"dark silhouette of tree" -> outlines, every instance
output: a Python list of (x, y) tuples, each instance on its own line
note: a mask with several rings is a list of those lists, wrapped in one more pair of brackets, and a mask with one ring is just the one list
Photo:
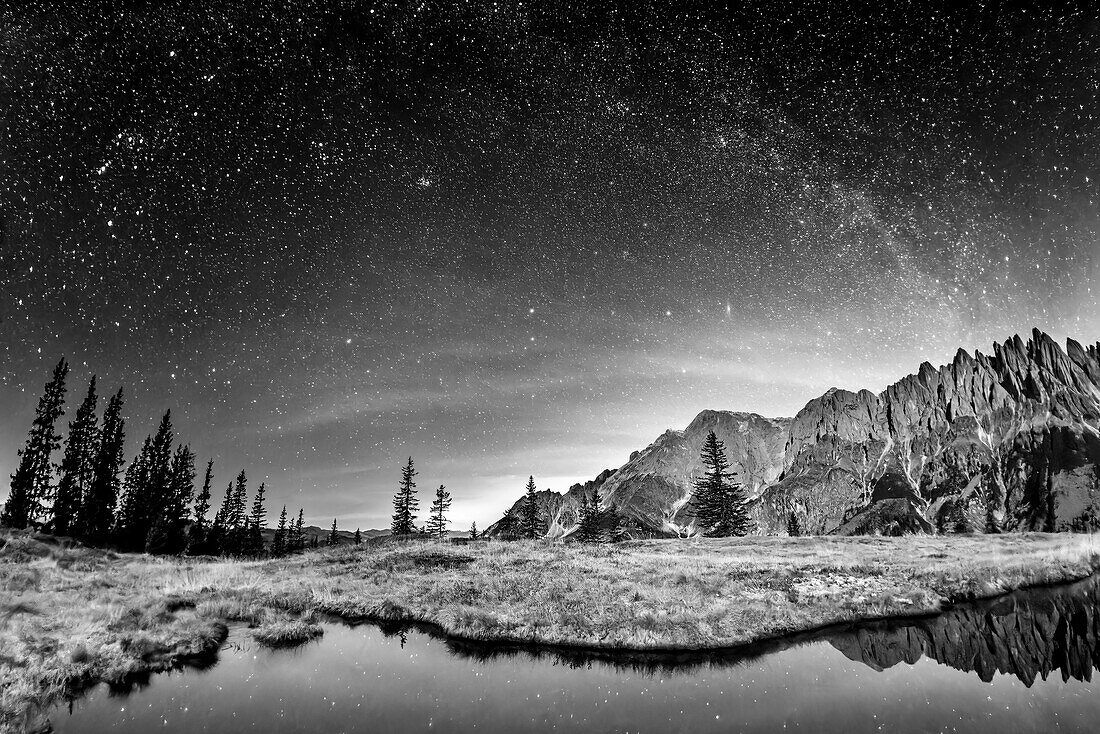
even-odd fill
[(469, 537), (475, 540), (479, 538), (479, 533), (475, 520), (471, 525), (469, 532)]
[(91, 483), (80, 508), (79, 536), (87, 543), (94, 546), (101, 546), (108, 543), (115, 521), (115, 513), (121, 486), (119, 476), (124, 460), (125, 423), (121, 415), (123, 392), (121, 388), (110, 400), (105, 410), (94, 462)]
[(358, 527), (355, 532), (354, 539), (354, 544), (357, 546), (361, 544), (362, 540), (361, 532)]
[(147, 517), (149, 501), (146, 496), (149, 484), (149, 467), (152, 443), (152, 437), (147, 435), (137, 456), (132, 460), (127, 468), (123, 484), (123, 494), (120, 508), (116, 520), (115, 538), (119, 548), (126, 551), (143, 550), (147, 528), (144, 523)]
[(732, 481), (733, 473), (729, 471), (730, 466), (725, 456), (723, 443), (718, 439), (712, 430), (705, 440), (701, 455), (706, 471), (695, 483), (695, 515), (704, 534), (714, 537), (743, 536), (751, 532), (753, 525), (747, 510), (747, 500), (740, 484)]
[(967, 512), (967, 501), (960, 495), (953, 498), (949, 513), (948, 521), (951, 532), (962, 534), (971, 533), (973, 530)]
[(595, 542), (599, 540), (599, 530), (600, 520), (598, 487), (596, 488), (592, 500), (588, 498), (587, 494), (582, 492), (577, 533), (577, 539), (582, 542)]
[(154, 436), (146, 439), (138, 456), (131, 464), (126, 475), (123, 506), (118, 525), (118, 541), (121, 549), (131, 551), (142, 551), (162, 547), (169, 532), (166, 514), (180, 511), (172, 494), (172, 455), (173, 435), (170, 411), (166, 411)]
[(24, 447), (19, 453), (20, 460), (17, 469), (11, 476), (11, 485), (8, 499), (0, 516), (0, 524), (15, 528), (24, 528), (37, 525), (47, 517), (47, 503), (51, 498), (52, 453), (60, 446), (60, 438), (55, 429), (56, 422), (64, 413), (65, 380), (69, 370), (66, 360), (62, 358), (56, 366), (36, 409), (36, 414)]
[(614, 540), (618, 540), (625, 531), (622, 527), (622, 521), (616, 509), (612, 506), (601, 507), (602, 503), (597, 486), (593, 491), (591, 499), (585, 494), (581, 494), (581, 503), (579, 515), (579, 524), (576, 533), (578, 540), (582, 542), (608, 542)]
[[(1003, 531), (997, 519), (997, 513), (1000, 508), (1000, 492), (996, 483), (996, 466), (990, 466), (985, 471), (986, 500), (985, 505), (985, 534), (998, 534)], [(1100, 464), (1094, 467), (1094, 473), (1100, 474)], [(1100, 486), (1100, 480), (1094, 483)]]
[(233, 500), (233, 485), (231, 481), (227, 486), (221, 503), (207, 537), (207, 548), (210, 554), (229, 554), (229, 524)]
[(530, 476), (526, 488), (523, 507), (521, 513), (521, 525), (524, 537), (531, 538), (541, 537), (542, 531), (536, 493), (536, 488), (533, 476)]
[(189, 509), (194, 493), (194, 482), (195, 476), (194, 455), (188, 446), (180, 444), (172, 457), (166, 487), (163, 491), (159, 514), (154, 509), (152, 525), (146, 546), (147, 552), (165, 554), (179, 554), (185, 550), (190, 513)]
[(208, 545), (210, 530), (208, 515), (211, 505), (211, 489), (213, 473), (212, 469), (214, 461), (210, 458), (206, 468), (202, 487), (196, 499), (193, 514), (193, 520), (189, 530), (188, 552), (193, 555), (199, 555), (214, 552)]
[(266, 525), (266, 517), (265, 498), (266, 490), (265, 483), (261, 483), (257, 490), (249, 516), (246, 521), (246, 537), (244, 553), (250, 556), (259, 556), (263, 554), (265, 546), (262, 535), (262, 530)]
[(452, 503), (452, 499), (450, 493), (446, 491), (444, 485), (440, 485), (430, 508), (429, 519), (426, 527), (427, 533), (439, 539), (443, 539), (446, 535), (449, 522), (446, 517)]
[(303, 519), (304, 510), (300, 508), (294, 527), (291, 544), (291, 550), (298, 552), (303, 550), (305, 546)]
[(240, 555), (246, 550), (247, 530), (247, 517), (246, 513), (247, 493), (247, 479), (245, 471), (241, 470), (236, 479), (230, 497), (230, 502), (226, 519), (226, 539), (223, 545), (224, 552), (231, 555)]
[(339, 537), (337, 527), (337, 521), (335, 517), (328, 537), (328, 545), (333, 546), (338, 545), (339, 541)]
[(522, 526), (520, 518), (514, 513), (507, 510), (495, 526), (497, 536), (503, 539), (514, 540), (522, 537)]
[(798, 537), (802, 535), (802, 529), (796, 512), (793, 509), (789, 514), (787, 524), (788, 535), (791, 537)]
[(415, 489), (416, 484), (413, 479), (417, 473), (414, 469), (413, 459), (409, 457), (407, 465), (402, 469), (402, 476), (399, 488), (393, 499), (393, 506), (394, 510), (391, 525), (391, 533), (395, 536), (408, 535), (417, 532), (414, 522), (418, 505)]
[(286, 506), (284, 505), (281, 511), (278, 524), (273, 537), (271, 547), (271, 555), (276, 557), (285, 555), (287, 551), (288, 532), (287, 523), (287, 515)]
[(61, 475), (53, 505), (50, 529), (55, 535), (75, 535), (79, 521), (80, 509), (85, 496), (89, 493), (94, 473), (95, 459), (99, 442), (98, 418), (96, 414), (98, 399), (96, 392), (96, 378), (93, 374), (84, 400), (78, 408), (73, 421), (69, 422), (69, 430), (65, 445), (65, 451), (60, 467)]

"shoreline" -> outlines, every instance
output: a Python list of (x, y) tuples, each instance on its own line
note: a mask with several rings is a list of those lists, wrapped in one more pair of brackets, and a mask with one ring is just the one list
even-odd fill
[(961, 604), (992, 599), (1023, 589), (1076, 583), (1100, 571), (1100, 555), (1092, 536), (1048, 535), (875, 538), (750, 538), (731, 540), (634, 541), (614, 546), (553, 545), (539, 542), (495, 543), (473, 546), (421, 541), (323, 549), (292, 557), (259, 561), (153, 558), (63, 545), (47, 546), (24, 533), (0, 547), (0, 590), (30, 611), (12, 614), (0, 627), (0, 647), (13, 653), (0, 666), (0, 731), (33, 730), (36, 717), (101, 682), (126, 686), (158, 672), (215, 664), (229, 624), (244, 623), (256, 640), (288, 628), (314, 629), (324, 616), (352, 626), (365, 623), (416, 628), (457, 647), (476, 648), (476, 655), (511, 650), (622, 661), (720, 657), (782, 648), (844, 627), (934, 616)]
[(601, 660), (636, 657), (720, 657), (745, 652), (757, 647), (767, 647), (760, 654), (812, 641), (830, 634), (878, 624), (900, 624), (931, 619), (967, 606), (993, 603), (1015, 593), (1074, 586), (1095, 577), (1100, 578), (1100, 565), (1085, 575), (1029, 584), (982, 596), (946, 602), (944, 606), (935, 610), (877, 616), (856, 617), (754, 638), (747, 641), (725, 646), (703, 647), (637, 647), (592, 645), (572, 642), (551, 642), (501, 637), (469, 637), (449, 631), (436, 622), (410, 618), (399, 619), (370, 617), (349, 618), (326, 613), (329, 622), (353, 628), (368, 625), (384, 629), (393, 626), (403, 629), (414, 629), (442, 642), (481, 649), (492, 654), (495, 650), (555, 654), (575, 654)]

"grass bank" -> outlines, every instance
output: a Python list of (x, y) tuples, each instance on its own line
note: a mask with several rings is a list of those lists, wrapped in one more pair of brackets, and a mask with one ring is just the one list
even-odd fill
[(140, 675), (212, 659), (232, 622), (248, 623), (259, 641), (272, 645), (295, 644), (317, 635), (316, 614), (333, 614), (347, 620), (422, 621), (462, 639), (565, 645), (606, 649), (657, 650), (729, 647), (845, 621), (936, 612), (954, 602), (992, 596), (1021, 587), (1077, 580), (1100, 568), (1100, 546), (1089, 535), (1032, 535), (878, 538), (765, 538), (641, 541), (601, 547), (526, 542), (455, 545), (419, 542), (324, 549), (285, 559), (250, 562), (152, 558), (89, 550), (23, 534), (0, 535), (0, 730), (21, 730), (53, 702), (99, 680), (122, 685)]

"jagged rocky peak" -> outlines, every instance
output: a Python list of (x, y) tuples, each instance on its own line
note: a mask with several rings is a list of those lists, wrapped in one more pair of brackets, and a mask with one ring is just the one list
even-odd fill
[[(927, 362), (877, 395), (833, 389), (809, 403), (793, 420), (785, 454), (783, 479), (770, 489), (761, 509), (764, 525), (778, 530), (781, 512), (805, 512), (821, 533), (859, 527), (862, 532), (884, 530), (869, 518), (889, 518), (895, 528), (982, 526), (1033, 529), (1092, 526), (1100, 509), (1092, 495), (1099, 492), (1100, 443), (1097, 438), (1100, 410), (1100, 346), (1087, 348), (1070, 339), (1064, 351), (1050, 336), (1036, 329), (1026, 342), (1018, 335), (994, 346), (992, 357), (959, 349), (950, 363), (937, 368)], [(876, 501), (892, 500), (891, 512), (877, 510), (865, 519), (854, 518)], [(902, 517), (896, 510), (906, 506), (916, 516)]]

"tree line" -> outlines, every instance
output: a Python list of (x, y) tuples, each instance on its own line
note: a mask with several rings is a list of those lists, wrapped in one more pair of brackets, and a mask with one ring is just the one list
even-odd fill
[[(284, 505), (271, 543), (265, 543), (262, 531), (267, 522), (266, 487), (261, 482), (249, 505), (247, 478), (243, 469), (229, 485), (212, 522), (207, 518), (212, 507), (213, 459), (207, 462), (201, 489), (195, 494), (195, 454), (186, 443), (176, 442), (170, 410), (165, 412), (155, 433), (147, 436), (136, 456), (126, 465), (123, 452), (127, 426), (122, 414), (124, 391), (120, 388), (109, 400), (99, 420), (96, 376), (91, 377), (85, 397), (69, 423), (67, 436), (63, 441), (56, 424), (64, 414), (68, 363), (60, 359), (37, 405), (32, 425), (11, 479), (9, 496), (0, 515), (0, 524), (13, 528), (31, 528), (56, 535), (76, 538), (88, 545), (159, 554), (222, 555), (245, 556), (281, 555), (302, 550), (307, 544), (303, 529), (303, 508), (299, 508), (296, 519), (289, 519)], [(65, 445), (60, 464), (53, 463), (53, 453)], [(337, 542), (335, 519), (329, 542)]]
[[(441, 539), (447, 537), (449, 522), (447, 515), (452, 504), (452, 496), (442, 484), (435, 492), (426, 523), (420, 527), (416, 525), (419, 502), (414, 478), (418, 475), (412, 457), (409, 457), (407, 463), (402, 469), (399, 487), (393, 498), (393, 513), (391, 519), (391, 536), (426, 536)], [(474, 522), (470, 530), (470, 538), (475, 539), (481, 537)]]

